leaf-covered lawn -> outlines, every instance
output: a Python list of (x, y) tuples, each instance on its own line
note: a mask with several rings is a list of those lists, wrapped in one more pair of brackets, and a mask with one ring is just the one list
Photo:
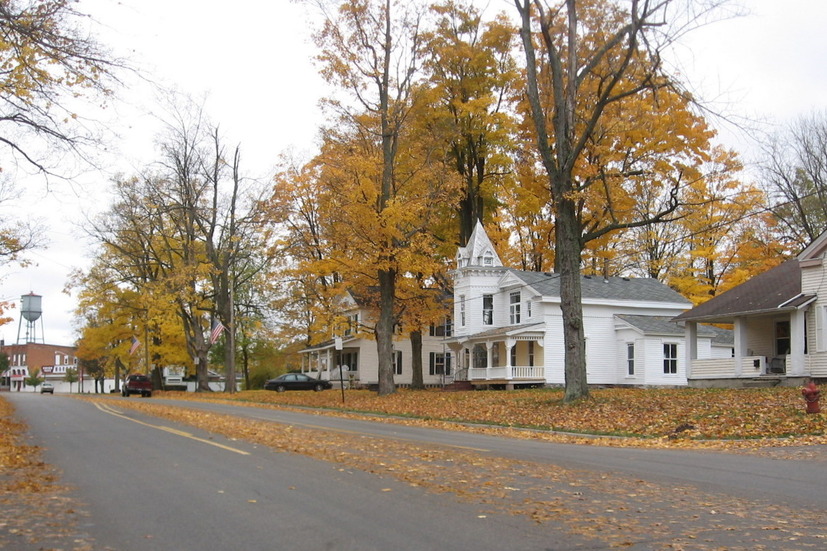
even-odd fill
[(265, 404), (315, 407), (436, 420), (478, 423), (592, 434), (637, 436), (653, 438), (676, 437), (682, 439), (740, 439), (825, 436), (825, 413), (807, 415), (800, 389), (786, 388), (725, 390), (719, 389), (615, 389), (593, 390), (590, 399), (574, 404), (562, 403), (563, 391), (555, 389), (451, 392), (401, 390), (392, 395), (381, 397), (374, 392), (363, 390), (347, 390), (344, 405), (340, 391), (278, 393), (261, 390), (242, 392), (232, 395), (222, 393), (208, 394), (164, 393), (169, 396), (203, 399), (231, 399)]

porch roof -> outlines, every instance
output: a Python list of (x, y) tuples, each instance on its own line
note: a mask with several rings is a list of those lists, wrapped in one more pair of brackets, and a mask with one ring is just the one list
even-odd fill
[(801, 268), (797, 259), (791, 259), (717, 296), (702, 304), (675, 317), (674, 321), (708, 321), (731, 322), (737, 317), (755, 315), (794, 310), (811, 302), (816, 296), (801, 294)]
[(525, 335), (529, 333), (535, 333), (533, 336), (540, 340), (544, 335), (544, 323), (530, 323), (532, 324), (515, 325), (495, 328), (461, 338), (464, 340), (485, 340), (499, 337), (503, 338), (521, 335)]
[[(318, 352), (335, 348), (335, 339), (329, 339), (331, 340), (324, 341), (315, 345), (310, 346), (299, 351), (300, 354), (312, 353), (313, 352)], [(358, 337), (354, 336), (350, 336), (348, 337), (344, 337), (342, 341), (344, 346), (358, 339)]]
[[(672, 317), (664, 316), (630, 315), (626, 314), (616, 314), (615, 317), (645, 335), (651, 335), (681, 337), (685, 336), (685, 324), (674, 321)], [(730, 345), (734, 344), (734, 335), (732, 330), (702, 324), (697, 327), (697, 336), (708, 338), (715, 344)]]

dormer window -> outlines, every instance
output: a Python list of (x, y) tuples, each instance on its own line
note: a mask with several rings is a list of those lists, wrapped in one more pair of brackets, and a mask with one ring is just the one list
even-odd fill
[(493, 260), (493, 255), (490, 251), (486, 251), (483, 256), (483, 266), (489, 267), (493, 266), (494, 261)]

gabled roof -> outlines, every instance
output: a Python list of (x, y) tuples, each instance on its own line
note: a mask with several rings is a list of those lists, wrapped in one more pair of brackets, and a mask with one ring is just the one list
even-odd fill
[[(668, 316), (654, 316), (638, 315), (616, 314), (615, 317), (645, 335), (655, 335), (683, 337), (685, 333), (684, 325), (674, 321), (673, 318)], [(716, 338), (719, 334), (710, 326), (699, 326), (697, 332), (699, 336), (711, 338)]]
[[(594, 299), (645, 302), (667, 302), (690, 306), (691, 304), (686, 298), (662, 283), (652, 278), (642, 278), (581, 276), (582, 299)], [(544, 296), (551, 297), (560, 297), (560, 274), (511, 270), (515, 274), (534, 290)]]
[(793, 310), (811, 301), (814, 297), (801, 294), (801, 269), (797, 258), (785, 262), (776, 267), (756, 276), (745, 282), (676, 317), (677, 321), (732, 321), (735, 317)]

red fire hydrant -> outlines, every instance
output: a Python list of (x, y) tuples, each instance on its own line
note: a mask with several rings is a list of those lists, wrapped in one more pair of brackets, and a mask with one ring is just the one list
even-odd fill
[(820, 391), (812, 381), (802, 389), (802, 394), (806, 402), (806, 413), (821, 413), (819, 401)]

